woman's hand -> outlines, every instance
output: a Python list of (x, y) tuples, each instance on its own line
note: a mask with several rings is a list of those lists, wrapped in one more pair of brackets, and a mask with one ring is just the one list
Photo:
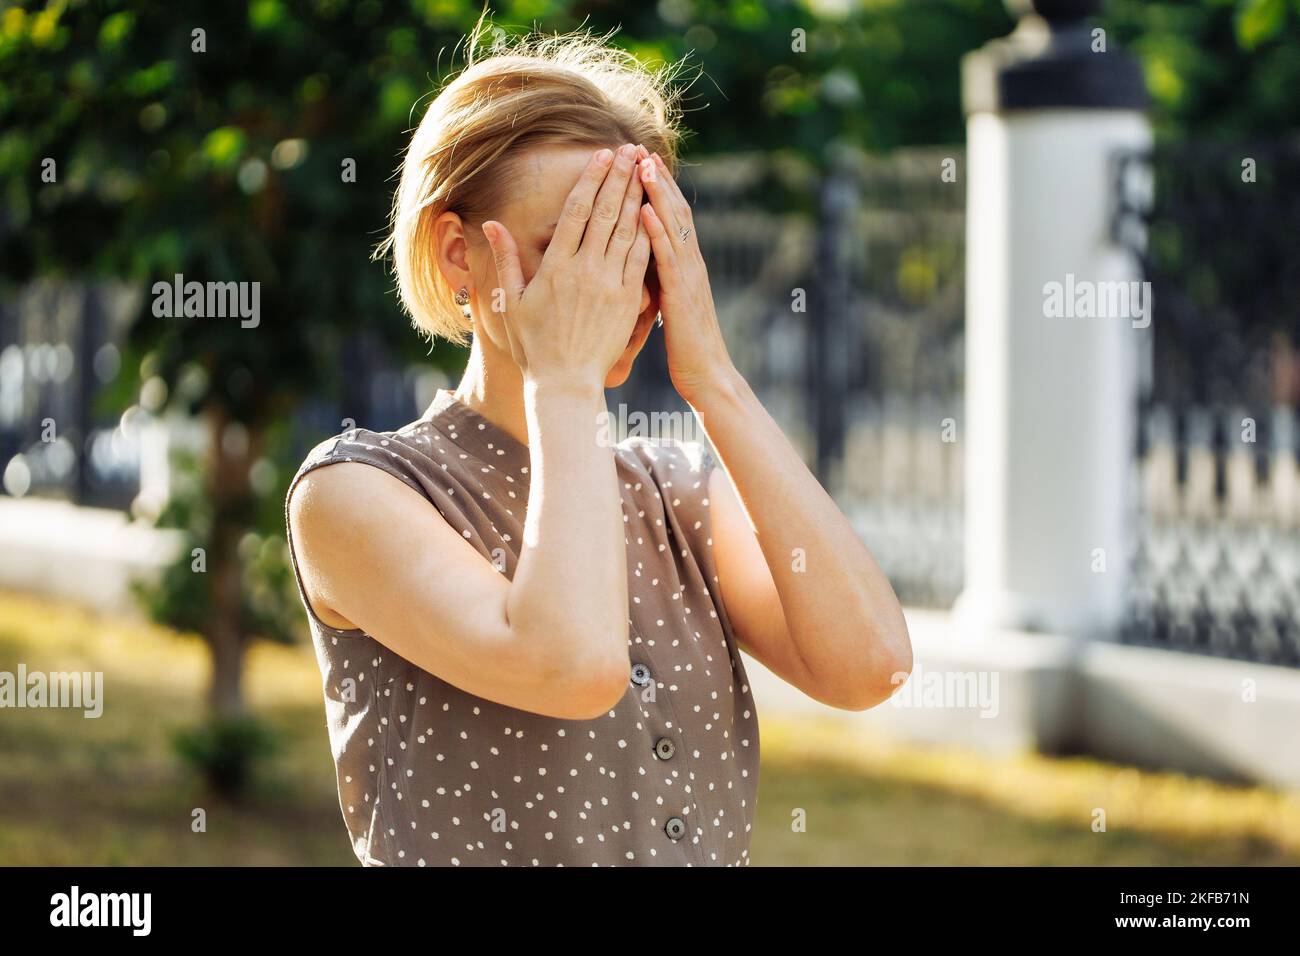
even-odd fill
[(638, 161), (638, 176), (651, 202), (642, 207), (641, 220), (652, 245), (658, 278), (660, 311), (663, 315), (670, 377), (680, 396), (695, 407), (711, 389), (735, 372), (718, 323), (707, 271), (694, 229), (690, 207), (662, 160), (654, 153)]
[(649, 236), (639, 217), (643, 189), (634, 171), (638, 147), (628, 144), (613, 153), (607, 148), (596, 152), (569, 195), (551, 241), (534, 277), (525, 284), (515, 240), (500, 222), (486, 221), (482, 229), (493, 252), (504, 305), (504, 325), (513, 357), (527, 380), (592, 380), (599, 386), (626, 346), (638, 315), (650, 249)]

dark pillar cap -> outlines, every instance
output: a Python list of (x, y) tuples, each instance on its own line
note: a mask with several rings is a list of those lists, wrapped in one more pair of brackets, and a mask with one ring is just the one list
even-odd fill
[(1008, 36), (994, 41), (962, 58), (963, 107), (966, 113), (1058, 108), (1106, 109), (1145, 109), (1149, 103), (1139, 63), (1107, 42), (1106, 52), (1093, 52), (1092, 29), (1087, 19), (1100, 8), (1100, 0), (1004, 0), (1009, 11), (1020, 17), (1018, 27)]

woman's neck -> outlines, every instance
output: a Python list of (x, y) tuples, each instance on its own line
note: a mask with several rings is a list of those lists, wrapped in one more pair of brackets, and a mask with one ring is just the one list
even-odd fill
[(467, 367), (454, 394), (456, 399), (472, 409), (526, 446), (529, 442), (523, 395), (523, 380), (521, 372), (510, 356), (500, 353), (489, 345), (485, 347), (483, 337), (475, 335)]

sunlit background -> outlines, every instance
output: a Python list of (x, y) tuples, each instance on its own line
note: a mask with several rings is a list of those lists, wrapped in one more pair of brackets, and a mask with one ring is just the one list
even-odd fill
[[(421, 415), (435, 389), (456, 381), (465, 352), (420, 341), (399, 311), (390, 276), (369, 254), (383, 233), (400, 150), (481, 7), (461, 0), (182, 3), (49, 2), (0, 5), (0, 671), (104, 671), (104, 715), (0, 708), (0, 864), (353, 864), (335, 788), (316, 668), (284, 541), (284, 491), (308, 448), (349, 426), (391, 430)], [(1080, 635), (1024, 626), (979, 638), (994, 651), (956, 655), (1004, 675), (1000, 715), (963, 721), (884, 704), (879, 714), (840, 714), (795, 700), (757, 673), (764, 757), (753, 859), (758, 864), (1259, 864), (1300, 862), (1300, 755), (1290, 730), (1300, 712), (1300, 270), (1300, 4), (1286, 0), (1109, 1), (1094, 20), (1109, 46), (1140, 63), (1154, 145), (1114, 159), (1155, 185), (1145, 194), (1119, 171), (1088, 199), (1114, 220), (1114, 243), (1155, 293), (1153, 328), (1134, 340), (1129, 547), (1108, 559), (1123, 581), (1123, 608), (1078, 680), (1041, 678)], [(657, 3), (529, 1), (493, 5), (498, 30), (606, 30), (650, 66), (687, 57), (685, 183), (734, 360), (859, 529), (907, 607), (922, 670), (963, 631), (951, 609), (966, 585), (968, 145), (961, 58), (1010, 33), (1029, 5), (982, 0), (661, 0)], [(153, 316), (149, 287), (175, 276), (261, 282), (262, 324)], [(611, 408), (680, 410), (655, 336), (628, 384), (610, 395)], [(1181, 683), (1221, 690), (1178, 706)], [(1215, 724), (1256, 741), (1244, 757)], [(1244, 681), (1260, 689), (1260, 707), (1242, 709)], [(206, 809), (207, 832), (192, 832), (194, 808)]]

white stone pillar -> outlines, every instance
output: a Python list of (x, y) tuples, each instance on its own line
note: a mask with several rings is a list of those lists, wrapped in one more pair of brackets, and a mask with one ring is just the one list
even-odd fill
[(1012, 36), (970, 56), (963, 67), (968, 119), (966, 355), (966, 499), (965, 588), (955, 609), (964, 628), (1046, 630), (1079, 638), (1113, 637), (1122, 618), (1133, 522), (1131, 497), (1139, 337), (1151, 335), (1151, 300), (1141, 286), (1137, 263), (1112, 238), (1115, 155), (1151, 145), (1140, 76), (1134, 64), (1113, 50), (1098, 51), (1098, 37), (1084, 18), (1096, 3), (1038, 0)]

